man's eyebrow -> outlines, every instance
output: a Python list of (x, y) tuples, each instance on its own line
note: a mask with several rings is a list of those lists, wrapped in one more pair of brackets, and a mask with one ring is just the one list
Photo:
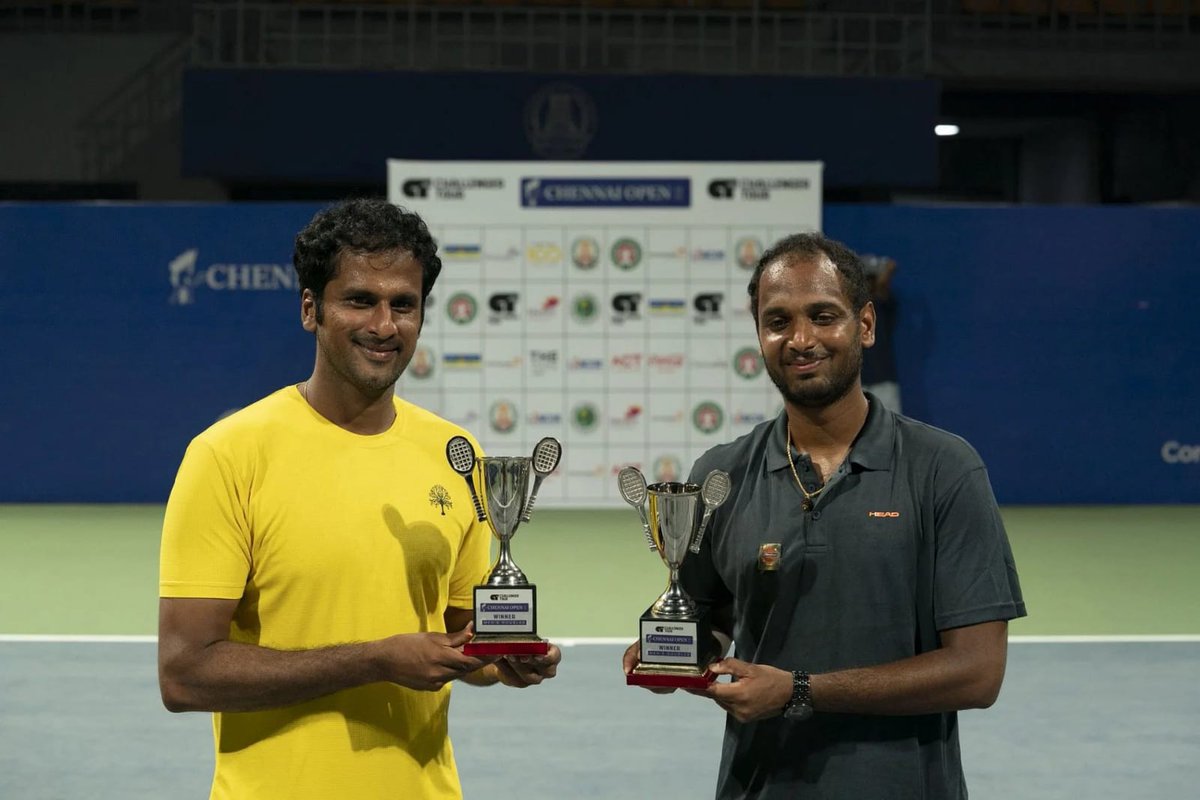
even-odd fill
[[(801, 306), (801, 311), (808, 313), (828, 310), (843, 311), (847, 307), (842, 304), (832, 300), (818, 300)], [(775, 313), (788, 314), (792, 313), (791, 308), (781, 305), (767, 305), (760, 309), (760, 315), (764, 315), (770, 313)]]

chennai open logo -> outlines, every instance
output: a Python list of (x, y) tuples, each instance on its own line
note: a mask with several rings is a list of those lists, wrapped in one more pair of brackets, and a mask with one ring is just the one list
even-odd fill
[(474, 320), (478, 311), (477, 303), (473, 296), (464, 292), (460, 292), (453, 295), (447, 302), (447, 315), (455, 324), (466, 325)]
[(298, 292), (300, 288), (297, 274), (290, 264), (259, 262), (225, 262), (200, 265), (198, 248), (189, 248), (171, 260), (167, 265), (168, 277), (171, 288), (169, 302), (174, 305), (191, 305), (196, 301), (197, 291), (203, 289), (215, 292), (250, 292), (279, 291)]

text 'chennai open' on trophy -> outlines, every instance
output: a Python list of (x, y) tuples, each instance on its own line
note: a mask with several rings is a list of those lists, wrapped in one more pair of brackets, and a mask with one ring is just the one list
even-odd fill
[[(650, 549), (657, 551), (669, 570), (668, 587), (640, 618), (640, 662), (626, 677), (627, 685), (703, 688), (715, 678), (709, 667), (718, 655), (716, 640), (713, 636), (707, 610), (700, 609), (679, 584), (679, 569), (688, 551), (698, 553), (711, 513), (729, 497), (731, 482), (728, 473), (717, 469), (710, 472), (701, 486), (693, 483), (663, 482), (647, 486), (643, 474), (634, 467), (625, 467), (618, 473), (618, 486), (623, 499), (638, 510)], [(704, 511), (697, 526), (697, 511), (702, 504)]]
[[(532, 457), (478, 457), (466, 437), (456, 436), (448, 441), (446, 451), (450, 466), (466, 480), (479, 522), (486, 522), (500, 544), (499, 555), (484, 583), (475, 587), (473, 600), (475, 636), (462, 650), (467, 655), (545, 655), (550, 644), (537, 635), (536, 588), (512, 559), (511, 541), (520, 523), (528, 522), (543, 479), (555, 470), (561, 458), (561, 444), (552, 437), (543, 438), (535, 446)], [(482, 502), (476, 489), (476, 477), (483, 496)], [(531, 472), (535, 476), (531, 492), (529, 486)]]

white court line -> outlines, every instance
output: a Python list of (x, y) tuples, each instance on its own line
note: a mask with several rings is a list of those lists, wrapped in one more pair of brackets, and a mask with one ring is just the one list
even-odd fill
[[(1039, 643), (1067, 644), (1078, 643), (1189, 643), (1200, 642), (1200, 634), (1166, 634), (1162, 635), (1046, 635), (1012, 636), (1008, 642), (1016, 644)], [(0, 634), (0, 643), (10, 642), (17, 643), (155, 643), (158, 637), (151, 635), (72, 635)], [(599, 645), (626, 645), (634, 640), (630, 637), (548, 637), (561, 647)]]
[(157, 637), (152, 635), (47, 635), (25, 634), (0, 634), (0, 642), (45, 643), (157, 643)]
[(1121, 643), (1125, 642), (1142, 643), (1200, 642), (1200, 635), (1192, 634), (1163, 634), (1159, 635), (1040, 635), (1015, 636), (1009, 637), (1009, 643)]

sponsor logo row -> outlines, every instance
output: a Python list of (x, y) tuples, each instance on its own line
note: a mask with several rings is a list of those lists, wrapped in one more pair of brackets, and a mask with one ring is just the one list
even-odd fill
[[(611, 321), (617, 324), (640, 321), (647, 317), (685, 319), (690, 314), (695, 324), (716, 323), (724, 320), (725, 292), (700, 292), (689, 298), (685, 296), (648, 297), (642, 292), (616, 292), (607, 298)], [(492, 292), (487, 298), (487, 323), (495, 325), (516, 322), (525, 317), (533, 320), (550, 318), (564, 310), (564, 297), (547, 293), (522, 309), (521, 294), (515, 291)], [(446, 317), (454, 324), (464, 326), (473, 323), (480, 314), (480, 303), (473, 293), (461, 291), (453, 293), (445, 304)], [(602, 296), (588, 292), (577, 292), (569, 298), (569, 313), (577, 322), (588, 323), (600, 318), (602, 310)], [(436, 299), (431, 294), (428, 303), (436, 306)]]
[[(518, 178), (521, 207), (532, 209), (561, 208), (688, 208), (693, 205), (692, 178), (675, 176), (614, 178), (597, 176), (562, 177), (558, 176), (531, 176)], [(780, 192), (809, 192), (812, 188), (810, 180), (802, 177), (749, 178), (721, 177), (707, 181), (707, 197), (719, 201), (769, 201)], [(470, 194), (504, 192), (506, 187), (506, 179), (497, 177), (468, 178), (409, 177), (401, 180), (401, 192), (406, 198), (418, 200), (462, 201)]]
[[(645, 372), (660, 374), (680, 373), (686, 366), (728, 368), (736, 375), (746, 380), (754, 380), (765, 370), (760, 350), (751, 346), (738, 349), (729, 359), (691, 360), (682, 352), (649, 353), (637, 351), (612, 353), (605, 356), (563, 358), (559, 350), (551, 349), (530, 349), (526, 356), (514, 355), (508, 358), (489, 361), (478, 351), (445, 352), (441, 356), (440, 365), (449, 370), (464, 370), (488, 368), (505, 369), (525, 369), (526, 364), (533, 375), (555, 374), (560, 372), (579, 373), (608, 371), (615, 374), (639, 374)], [(420, 381), (430, 380), (436, 372), (438, 360), (432, 349), (423, 345), (417, 348), (405, 374)]]
[(638, 239), (631, 237), (622, 237), (604, 246), (599, 237), (586, 235), (574, 238), (565, 251), (560, 243), (552, 241), (537, 241), (526, 244), (523, 248), (514, 245), (491, 250), (478, 243), (448, 242), (440, 245), (439, 252), (444, 262), (489, 262), (522, 260), (529, 265), (550, 266), (563, 264), (568, 260), (578, 271), (589, 272), (606, 263), (629, 273), (641, 266), (647, 256), (656, 261), (670, 260), (697, 263), (733, 261), (736, 266), (747, 272), (755, 267), (763, 251), (763, 241), (756, 237), (746, 236), (736, 239), (731, 250), (719, 247), (693, 248), (682, 246), (647, 251)]
[(598, 404), (588, 401), (581, 402), (564, 411), (533, 409), (522, 412), (514, 401), (504, 398), (493, 401), (488, 412), (488, 419), (491, 430), (500, 434), (509, 434), (518, 430), (523, 423), (531, 427), (561, 427), (568, 425), (577, 432), (589, 433), (596, 432), (605, 427), (615, 429), (648, 423), (659, 425), (670, 425), (682, 423), (687, 419), (695, 430), (703, 434), (713, 434), (720, 430), (727, 421), (736, 425), (756, 425), (766, 420), (767, 416), (764, 412), (736, 409), (729, 415), (721, 404), (713, 401), (702, 401), (687, 409), (681, 409), (671, 414), (651, 414), (640, 404), (632, 403), (609, 409), (607, 418)]

